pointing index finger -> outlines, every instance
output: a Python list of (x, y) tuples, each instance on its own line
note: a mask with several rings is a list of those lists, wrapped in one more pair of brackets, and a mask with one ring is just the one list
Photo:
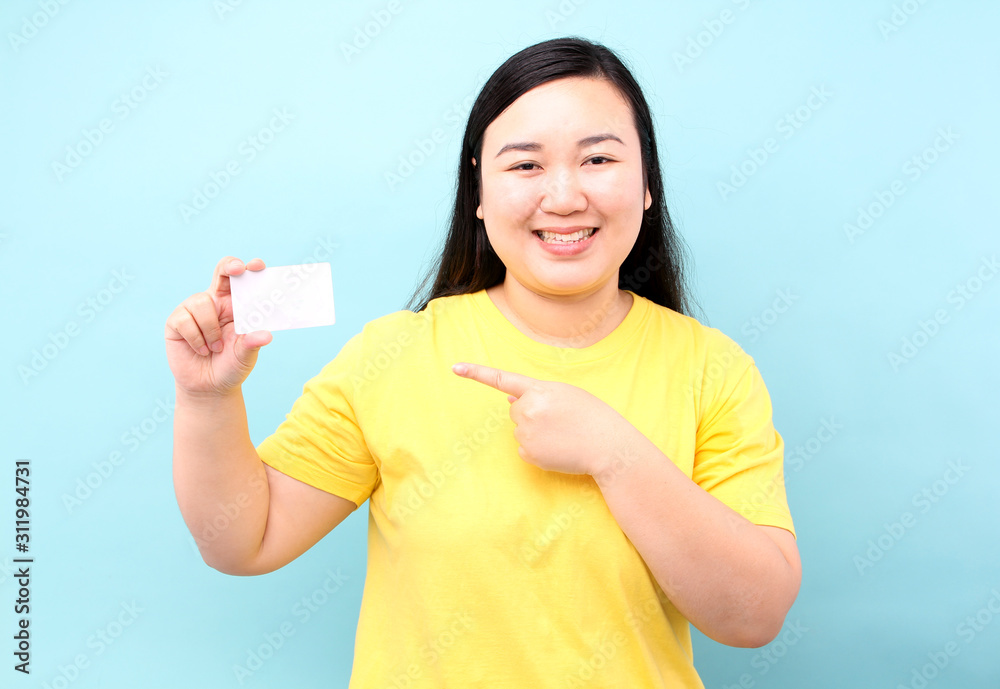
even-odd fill
[(490, 367), (475, 364), (457, 363), (452, 368), (453, 372), (463, 377), (472, 379), (518, 398), (535, 383), (536, 379), (526, 376)]

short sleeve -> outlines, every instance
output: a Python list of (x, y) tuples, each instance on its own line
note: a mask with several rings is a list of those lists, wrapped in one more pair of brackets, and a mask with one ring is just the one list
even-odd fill
[(336, 358), (325, 366), (320, 373), (306, 383), (302, 393), (275, 432), (258, 445), (257, 450), (262, 461), (283, 473), (310, 485), (352, 501), (359, 506), (370, 496), (378, 481), (378, 469), (366, 443), (355, 413), (354, 383), (357, 379), (356, 371), (362, 348), (363, 336), (359, 333), (346, 343)]
[(784, 442), (773, 425), (770, 398), (758, 369), (751, 359), (740, 374), (738, 367), (721, 378), (720, 389), (704, 395), (708, 407), (703, 410), (699, 423), (692, 479), (702, 488), (753, 523), (783, 528), (795, 534), (786, 496), (783, 467)]

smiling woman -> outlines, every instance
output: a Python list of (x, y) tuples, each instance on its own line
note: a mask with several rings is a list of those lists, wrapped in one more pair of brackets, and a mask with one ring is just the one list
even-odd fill
[[(628, 105), (610, 82), (598, 79), (566, 78), (540, 85), (518, 99), (488, 126), (482, 147), (486, 152), (480, 174), (482, 193), (476, 216), (484, 223), (491, 246), (506, 268), (503, 293), (507, 303), (535, 295), (557, 300), (567, 294), (584, 306), (596, 291), (596, 306), (611, 301), (618, 294), (617, 272), (635, 244), (644, 211), (652, 201), (644, 184), (640, 146)], [(527, 133), (531, 141), (504, 145), (493, 155), (499, 143)], [(622, 132), (595, 133), (609, 129)]]
[[(374, 319), (312, 380), (278, 429), (255, 449), (250, 443), (240, 387), (270, 333), (235, 334), (228, 277), (264, 266), (227, 257), (218, 264), (211, 289), (188, 298), (167, 321), (168, 357), (176, 379), (175, 486), (183, 515), (209, 565), (233, 574), (264, 574), (298, 557), (367, 500), (369, 504), (368, 563), (350, 686), (703, 687), (692, 661), (690, 623), (724, 644), (759, 647), (775, 637), (799, 589), (800, 565), (783, 482), (783, 441), (773, 426), (769, 396), (752, 359), (727, 337), (687, 316), (678, 244), (664, 201), (652, 119), (639, 87), (619, 59), (605, 47), (578, 39), (560, 39), (531, 46), (511, 57), (490, 77), (471, 110), (459, 162), (456, 203), (441, 259), (424, 283), (432, 286), (417, 308)], [(219, 504), (247, 505), (223, 533), (203, 538)]]

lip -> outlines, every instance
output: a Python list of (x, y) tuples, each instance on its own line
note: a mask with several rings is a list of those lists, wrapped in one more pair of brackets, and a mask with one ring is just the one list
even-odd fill
[(531, 233), (543, 249), (551, 254), (561, 256), (569, 256), (579, 254), (586, 251), (600, 233), (600, 228), (596, 228), (593, 234), (585, 240), (566, 244), (552, 244), (544, 242), (537, 233), (541, 231), (551, 232), (561, 234), (570, 234), (582, 230), (587, 229), (591, 226), (576, 226), (572, 227), (555, 227), (539, 228)]

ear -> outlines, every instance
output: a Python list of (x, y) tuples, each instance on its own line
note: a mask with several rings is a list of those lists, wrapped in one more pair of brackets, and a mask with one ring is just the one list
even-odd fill
[(645, 195), (644, 206), (644, 210), (648, 210), (652, 203), (652, 198), (647, 185)]

